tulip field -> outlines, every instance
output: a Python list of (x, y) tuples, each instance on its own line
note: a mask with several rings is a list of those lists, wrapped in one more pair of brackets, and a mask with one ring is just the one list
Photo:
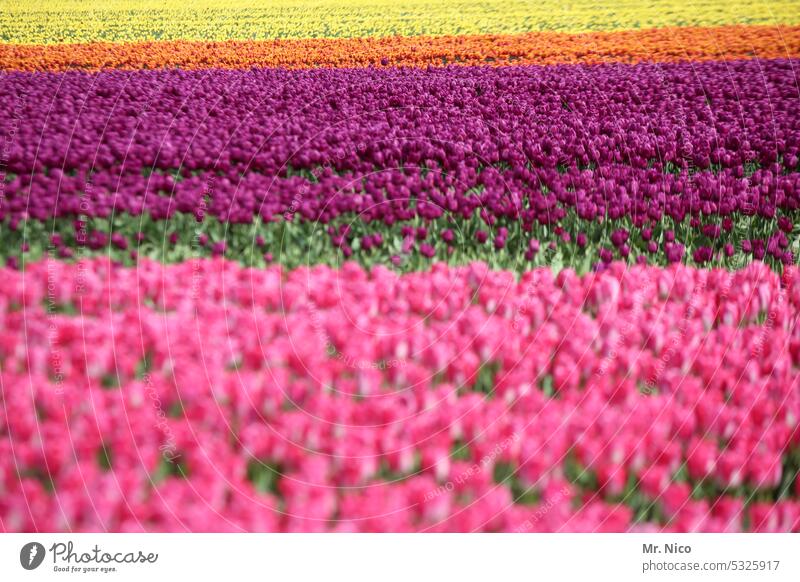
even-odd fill
[(625, 2), (365, 0), (17, 1), (0, 12), (0, 532), (799, 532), (800, 515), (800, 0)]

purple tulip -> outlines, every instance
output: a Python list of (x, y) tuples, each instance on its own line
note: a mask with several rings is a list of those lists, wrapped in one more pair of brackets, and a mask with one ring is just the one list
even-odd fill
[(620, 248), (625, 244), (628, 239), (629, 235), (628, 231), (624, 229), (620, 229), (613, 231), (610, 238), (612, 243), (615, 247)]
[(434, 247), (426, 243), (420, 244), (419, 250), (420, 254), (428, 258), (431, 258), (435, 256), (435, 251)]
[(685, 249), (683, 245), (678, 243), (665, 243), (665, 255), (669, 263), (677, 263), (681, 261), (684, 255)]
[(112, 245), (121, 250), (126, 250), (128, 247), (128, 240), (120, 233), (116, 232), (111, 235), (110, 239), (112, 244)]
[(712, 239), (718, 239), (721, 233), (721, 229), (720, 225), (712, 224), (708, 224), (703, 226), (701, 230), (704, 235)]
[(701, 264), (705, 263), (711, 260), (713, 256), (713, 250), (709, 247), (705, 246), (701, 246), (694, 250), (693, 255), (693, 259), (696, 263)]

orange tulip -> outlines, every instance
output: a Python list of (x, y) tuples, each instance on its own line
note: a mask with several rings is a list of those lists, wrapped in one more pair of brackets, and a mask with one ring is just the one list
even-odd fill
[(662, 62), (794, 57), (800, 55), (800, 26), (733, 26), (686, 28), (681, 27), (572, 34), (551, 32), (499, 35), (315, 39), (259, 41), (154, 41), (130, 43), (98, 43), (55, 45), (22, 45), (0, 44), (0, 70), (45, 71), (120, 69), (134, 70), (178, 67), (183, 69), (273, 67), (293, 69), (324, 67), (483, 65), (556, 64), (622, 62)]

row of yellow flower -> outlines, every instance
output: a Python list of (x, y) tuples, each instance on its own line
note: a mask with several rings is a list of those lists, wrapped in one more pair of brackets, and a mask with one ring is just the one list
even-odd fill
[(248, 40), (294, 38), (371, 37), (432, 35), (508, 34), (541, 31), (577, 32), (655, 28), (674, 26), (714, 26), (736, 24), (800, 24), (800, 0), (653, 0), (649, 2), (599, 2), (592, 0), (489, 0), (477, 3), (471, 0), (257, 0), (202, 0), (190, 2), (170, 0), (106, 0), (102, 2), (78, 0), (13, 0), (0, 11), (0, 42), (18, 44), (49, 44), (105, 41), (118, 42), (157, 40)]

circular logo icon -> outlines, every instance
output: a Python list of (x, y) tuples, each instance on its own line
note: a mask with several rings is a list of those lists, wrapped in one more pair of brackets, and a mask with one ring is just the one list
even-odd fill
[(20, 562), (23, 568), (27, 570), (33, 570), (40, 566), (45, 557), (45, 549), (43, 545), (37, 542), (30, 542), (23, 546), (20, 552)]

